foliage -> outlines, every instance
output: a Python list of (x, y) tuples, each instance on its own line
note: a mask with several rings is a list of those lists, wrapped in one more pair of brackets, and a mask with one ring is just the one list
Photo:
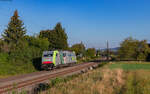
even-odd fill
[(42, 38), (47, 38), (49, 41), (50, 42), (49, 49), (53, 50), (56, 49), (64, 50), (68, 49), (68, 45), (67, 41), (68, 37), (67, 39), (67, 34), (66, 34), (64, 29), (62, 28), (61, 23), (57, 23), (54, 29), (52, 30), (42, 30), (40, 33), (39, 37)]
[(66, 34), (64, 29), (62, 28), (61, 23), (57, 23), (54, 29), (54, 30), (56, 34), (56, 38), (55, 49), (60, 49), (64, 50), (68, 48), (67, 38), (68, 40), (67, 34)]
[(95, 48), (88, 48), (86, 51), (86, 56), (89, 57), (94, 57), (96, 55), (96, 51)]
[(96, 51), (96, 56), (98, 56), (98, 58), (101, 54), (102, 53), (100, 49)]
[(50, 43), (49, 43), (48, 39), (44, 38), (35, 37), (31, 36), (26, 36), (26, 40), (28, 43), (30, 47), (34, 47), (38, 48), (41, 52), (45, 50), (48, 50), (49, 48)]
[(8, 54), (6, 53), (0, 53), (0, 64), (3, 64), (1, 63), (7, 62), (8, 58)]
[(149, 48), (146, 40), (139, 41), (139, 40), (134, 39), (130, 37), (126, 39), (121, 43), (120, 47), (121, 46), (118, 52), (118, 57), (122, 60), (146, 60), (147, 57), (149, 52), (150, 52), (150, 48)]
[(18, 11), (17, 10), (13, 13), (15, 14), (12, 16), (7, 28), (2, 36), (3, 36), (4, 41), (9, 44), (11, 45), (11, 50), (15, 50), (14, 46), (15, 47), (19, 46), (18, 45), (23, 39), (26, 33), (26, 28), (25, 30), (24, 23), (23, 24), (22, 20), (20, 20), (18, 15)]
[(72, 45), (71, 50), (75, 51), (76, 55), (84, 55), (85, 53), (85, 47), (83, 43), (81, 42), (82, 43)]
[(0, 51), (1, 53), (6, 52), (8, 53), (10, 48), (10, 45), (1, 39), (0, 40)]
[(47, 38), (49, 42), (49, 50), (53, 49), (53, 47), (55, 47), (54, 43), (56, 42), (55, 39), (56, 38), (54, 32), (56, 31), (52, 30), (43, 30), (41, 31), (40, 32), (39, 37), (42, 38)]

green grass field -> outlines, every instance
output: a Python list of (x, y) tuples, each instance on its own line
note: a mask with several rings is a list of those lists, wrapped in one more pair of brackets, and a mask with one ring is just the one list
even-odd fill
[(112, 69), (114, 69), (119, 68), (125, 70), (140, 70), (138, 69), (150, 70), (150, 62), (140, 62), (142, 63), (136, 62), (119, 62), (115, 63), (109, 64), (109, 68)]

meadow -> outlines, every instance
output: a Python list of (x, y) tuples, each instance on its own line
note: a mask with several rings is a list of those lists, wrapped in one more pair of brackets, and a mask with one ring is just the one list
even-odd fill
[(150, 94), (150, 63), (146, 62), (112, 62), (105, 65), (94, 70), (92, 70), (88, 72), (77, 76), (72, 78), (71, 80), (66, 81), (59, 81), (54, 83), (54, 80), (50, 82), (53, 83), (47, 91), (41, 92), (41, 94)]
[(150, 62), (136, 62), (133, 61), (129, 62), (120, 62), (114, 63), (116, 62), (113, 63), (112, 61), (112, 64), (109, 64), (109, 68), (113, 69), (120, 68), (124, 70), (138, 70), (142, 69), (146, 70), (150, 70)]

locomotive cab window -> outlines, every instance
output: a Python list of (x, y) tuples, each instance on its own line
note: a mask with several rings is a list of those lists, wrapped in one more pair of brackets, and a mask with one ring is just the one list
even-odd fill
[(54, 55), (52, 54), (44, 54), (44, 57), (52, 57)]

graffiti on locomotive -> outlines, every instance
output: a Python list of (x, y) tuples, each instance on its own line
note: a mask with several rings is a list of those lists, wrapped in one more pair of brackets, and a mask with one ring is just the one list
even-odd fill
[(77, 62), (76, 56), (74, 51), (60, 51), (54, 50), (56, 51), (44, 51), (42, 55), (42, 63), (41, 68), (44, 69), (52, 69), (60, 65), (67, 65), (72, 64)]

